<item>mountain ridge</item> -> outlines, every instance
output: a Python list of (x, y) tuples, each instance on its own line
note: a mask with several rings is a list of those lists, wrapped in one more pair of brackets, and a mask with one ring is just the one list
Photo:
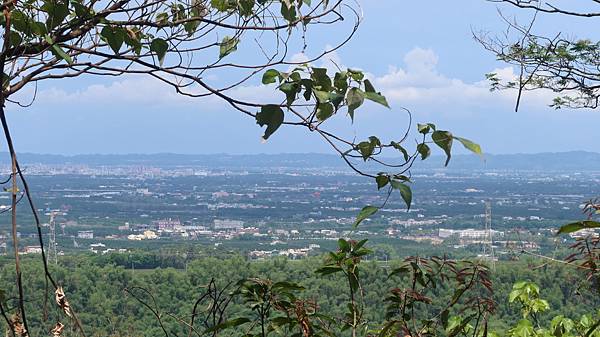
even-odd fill
[[(52, 154), (18, 153), (19, 159), (22, 164), (65, 165), (63, 164), (102, 166), (130, 165), (167, 166), (188, 166), (225, 167), (234, 168), (275, 166), (280, 167), (327, 167), (342, 168), (347, 166), (340, 157), (332, 154), (306, 153), (258, 154), (243, 154), (239, 155), (225, 154), (186, 154), (166, 153), (144, 154), (89, 154), (67, 155)], [(600, 171), (600, 153), (583, 151), (569, 151), (567, 152), (548, 152), (529, 154), (524, 153), (510, 154), (486, 154), (483, 159), (475, 155), (467, 154), (457, 154), (453, 156), (447, 170), (512, 170), (569, 171), (577, 170), (594, 171)], [(435, 155), (425, 161), (417, 160), (414, 166), (415, 170), (424, 169), (445, 169), (443, 165), (445, 158), (440, 155)], [(10, 164), (9, 155), (5, 152), (0, 154), (0, 164)]]

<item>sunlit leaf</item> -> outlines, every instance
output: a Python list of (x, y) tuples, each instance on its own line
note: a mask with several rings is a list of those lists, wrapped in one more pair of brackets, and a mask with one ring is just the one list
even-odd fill
[(227, 36), (226, 37), (225, 36), (220, 44), (219, 55), (219, 57), (222, 58), (237, 50), (237, 46), (239, 42), (239, 40), (240, 39)]
[(478, 155), (483, 156), (483, 153), (481, 147), (477, 144), (467, 139), (459, 137), (455, 137), (453, 138), (457, 140), (467, 149)]
[(438, 130), (433, 132), (431, 136), (434, 143), (442, 149), (445, 153), (447, 158), (445, 162), (445, 166), (447, 166), (451, 158), (451, 150), (453, 138), (451, 132)]
[(369, 217), (376, 213), (379, 209), (378, 207), (372, 206), (366, 206), (362, 208), (362, 209), (359, 213), (353, 225), (354, 228), (358, 227), (359, 224)]
[(561, 226), (557, 234), (566, 234), (576, 232), (583, 229), (600, 228), (600, 222), (593, 221), (589, 220), (584, 220), (586, 221), (582, 221), (571, 223)]

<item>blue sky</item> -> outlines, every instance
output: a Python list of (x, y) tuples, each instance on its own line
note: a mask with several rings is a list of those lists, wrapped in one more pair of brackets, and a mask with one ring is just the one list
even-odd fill
[[(350, 124), (346, 116), (336, 116), (331, 122), (331, 129), (348, 136), (360, 138), (375, 134), (385, 139), (399, 138), (406, 125), (406, 116), (399, 107), (411, 109), (415, 122), (432, 122), (459, 135), (476, 141), (489, 153), (508, 153), (580, 150), (597, 151), (593, 136), (600, 122), (600, 112), (585, 110), (553, 110), (547, 106), (552, 96), (545, 93), (527, 93), (519, 112), (514, 112), (515, 92), (489, 93), (483, 74), (496, 70), (508, 76), (514, 72), (480, 47), (472, 38), (472, 31), (486, 31), (498, 35), (506, 28), (497, 11), (526, 21), (532, 13), (517, 13), (513, 9), (481, 0), (443, 1), (360, 0), (364, 13), (364, 21), (354, 39), (330, 58), (345, 66), (364, 69), (393, 106), (389, 111), (374, 105), (368, 105), (361, 109), (354, 124)], [(45, 83), (38, 88), (37, 102), (27, 109), (9, 106), (8, 118), (13, 127), (17, 150), (24, 152), (71, 154), (84, 153), (148, 153), (165, 152), (188, 153), (232, 153), (333, 152), (322, 140), (303, 129), (283, 126), (266, 144), (260, 141), (262, 131), (252, 119), (232, 110), (217, 99), (191, 99), (179, 97), (169, 88), (146, 78), (125, 77), (116, 79), (94, 78), (72, 79)], [(590, 21), (543, 15), (537, 19), (536, 30), (545, 33), (569, 32), (572, 36), (598, 38), (588, 33)], [(341, 37), (346, 27), (342, 25), (322, 30), (318, 27), (309, 32), (310, 51), (321, 50)], [(235, 91), (242, 97), (272, 97), (273, 87), (260, 87), (258, 80)], [(255, 47), (242, 45), (233, 57), (239, 61), (255, 57)], [(325, 59), (321, 63), (331, 67), (332, 63)]]

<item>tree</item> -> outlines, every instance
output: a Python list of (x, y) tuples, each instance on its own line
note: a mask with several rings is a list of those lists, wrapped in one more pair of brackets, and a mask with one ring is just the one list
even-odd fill
[(505, 3), (512, 6), (534, 12), (534, 17), (529, 24), (523, 25), (513, 20), (504, 18), (508, 26), (508, 33), (502, 37), (491, 37), (480, 35), (475, 37), (485, 48), (495, 54), (498, 59), (519, 68), (518, 78), (514, 79), (501, 78), (495, 73), (486, 74), (493, 90), (512, 88), (518, 89), (517, 110), (520, 102), (521, 94), (525, 91), (545, 89), (553, 92), (557, 95), (550, 104), (553, 108), (598, 108), (600, 93), (600, 42), (582, 38), (574, 38), (567, 33), (559, 33), (549, 36), (535, 34), (535, 16), (540, 15), (559, 15), (588, 20), (594, 20), (600, 16), (600, 6), (597, 0), (584, 1), (577, 4), (557, 1), (527, 0), (491, 0), (492, 2)]
[[(576, 18), (583, 20), (593, 20), (600, 17), (600, 6), (598, 1), (593, 0), (585, 1), (589, 6), (570, 6), (558, 1), (524, 0), (491, 0), (492, 2), (505, 3), (514, 7), (534, 12), (534, 17), (527, 26), (502, 16), (508, 27), (508, 33), (501, 38), (478, 35), (474, 36), (485, 49), (495, 54), (498, 59), (518, 68), (519, 74), (517, 79), (502, 79), (495, 73), (485, 74), (491, 85), (491, 90), (518, 89), (515, 109), (518, 110), (523, 91), (549, 90), (557, 94), (549, 106), (556, 108), (598, 108), (600, 97), (600, 41), (595, 42), (589, 39), (568, 37), (566, 33), (558, 33), (552, 36), (544, 36), (533, 33), (537, 15), (558, 15)], [(559, 230), (559, 234), (570, 233), (581, 230), (600, 227), (600, 223), (592, 220), (600, 206), (597, 199), (586, 202), (582, 212), (586, 215), (586, 220), (564, 225)]]
[[(508, 32), (501, 38), (492, 38), (482, 35), (474, 36), (485, 48), (495, 54), (498, 59), (518, 68), (519, 74), (517, 79), (502, 79), (495, 73), (486, 74), (492, 90), (505, 89), (517, 89), (518, 93), (515, 110), (519, 109), (522, 92), (533, 90), (548, 90), (556, 94), (550, 105), (555, 108), (598, 108), (600, 96), (600, 42), (582, 38), (573, 38), (561, 33), (550, 36), (539, 35), (534, 33), (536, 19), (538, 15), (554, 15), (565, 16), (582, 20), (593, 20), (600, 16), (600, 2), (595, 0), (585, 1), (585, 5), (556, 1), (528, 0), (491, 0), (492, 2), (503, 3), (534, 13), (533, 19), (526, 26), (503, 17), (508, 26)], [(551, 329), (543, 329), (536, 321), (536, 313), (547, 309), (548, 303), (536, 297), (539, 290), (536, 285), (520, 282), (515, 285), (510, 296), (510, 302), (518, 301), (522, 306), (524, 319), (509, 332), (514, 336), (563, 335), (593, 336), (599, 334), (600, 318), (592, 318), (594, 308), (577, 323), (561, 315), (552, 320)], [(584, 272), (591, 287), (598, 291), (598, 281), (599, 239), (593, 232), (577, 239), (570, 247), (574, 252), (559, 263), (569, 264)], [(582, 210), (587, 219), (564, 225), (558, 230), (557, 235), (599, 228), (600, 222), (594, 220), (600, 208), (597, 198), (585, 203)], [(536, 326), (526, 318), (531, 315)], [(556, 263), (554, 258), (540, 256)], [(530, 293), (536, 295), (530, 299)], [(568, 330), (579, 330), (572, 333)]]
[[(339, 69), (332, 75), (324, 68), (312, 67), (310, 63), (339, 48), (352, 38), (362, 20), (355, 2), (340, 0), (185, 0), (181, 1), (145, 0), (141, 1), (121, 0), (102, 1), (90, 0), (14, 0), (1, 3), (2, 49), (0, 55), (2, 86), (0, 93), (0, 118), (13, 164), (12, 177), (12, 215), (13, 243), (15, 258), (18, 314), (12, 318), (4, 316), (13, 334), (29, 332), (18, 252), (19, 247), (16, 234), (18, 201), (23, 198), (28, 201), (37, 228), (40, 247), (44, 247), (40, 218), (25, 177), (19, 164), (6, 116), (6, 110), (15, 105), (28, 106), (34, 102), (38, 82), (85, 76), (143, 75), (165, 83), (181, 95), (197, 98), (216, 96), (241, 113), (254, 119), (259, 126), (266, 127), (263, 137), (266, 141), (283, 124), (303, 127), (323, 138), (356, 173), (375, 179), (378, 188), (387, 188), (388, 197), (397, 189), (409, 208), (411, 203), (410, 168), (417, 158), (426, 159), (432, 152), (428, 144), (437, 144), (450, 159), (453, 140), (460, 142), (467, 148), (481, 155), (480, 146), (466, 139), (454, 136), (448, 131), (440, 130), (433, 124), (419, 124), (420, 140), (412, 152), (403, 147), (409, 135), (408, 128), (394, 140), (384, 142), (374, 135), (363, 141), (342, 138), (326, 129), (328, 119), (343, 110), (352, 119), (366, 99), (389, 108), (387, 100), (372, 84), (362, 71), (353, 69)], [(352, 19), (346, 35), (334, 47), (312, 56), (305, 62), (288, 61), (289, 51), (296, 49), (307, 50), (310, 27), (345, 23)], [(231, 90), (259, 75), (264, 85), (275, 84), (282, 96), (279, 102), (248, 101), (236, 98)], [(61, 287), (49, 272), (45, 254), (42, 249), (45, 278), (55, 291), (57, 305), (79, 326), (75, 313)], [(256, 60), (235, 61), (234, 52), (249, 43), (254, 43), (260, 57)], [(226, 73), (233, 78), (229, 83), (218, 85), (205, 80), (213, 73)], [(360, 161), (374, 163), (394, 171), (375, 173), (359, 166)], [(368, 205), (359, 214), (355, 226), (380, 208)], [(397, 164), (382, 160), (380, 154), (390, 151), (400, 155)], [(29, 101), (22, 101), (27, 89), (33, 92)]]

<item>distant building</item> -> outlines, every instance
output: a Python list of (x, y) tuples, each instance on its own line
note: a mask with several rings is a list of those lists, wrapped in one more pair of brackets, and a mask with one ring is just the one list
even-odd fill
[(41, 246), (25, 246), (23, 249), (22, 255), (23, 254), (40, 254), (42, 253), (42, 249)]
[(132, 234), (127, 236), (128, 240), (138, 241), (145, 240), (149, 240), (158, 239), (158, 237), (156, 233), (152, 231), (146, 230), (148, 231), (144, 231), (143, 234), (139, 234), (139, 235)]
[(224, 191), (219, 191), (217, 192), (213, 192), (212, 195), (213, 198), (219, 198), (228, 197), (229, 195), (229, 193)]
[(239, 220), (227, 220), (229, 219), (223, 220), (215, 219), (213, 222), (215, 231), (216, 230), (223, 230), (227, 229), (232, 230), (238, 230), (243, 228), (244, 222)]
[[(456, 235), (462, 239), (485, 239), (488, 234), (486, 230), (467, 229), (461, 230), (446, 229), (440, 228), (438, 231), (438, 237), (443, 238), (447, 238)], [(492, 237), (504, 236), (504, 232), (493, 230), (491, 230)]]
[(180, 227), (181, 223), (179, 219), (174, 219), (168, 218), (170, 219), (165, 219), (153, 221), (152, 223), (154, 226), (154, 228), (156, 228), (160, 231), (171, 231), (175, 229), (176, 227)]
[(588, 228), (586, 229), (582, 229), (580, 230), (569, 234), (570, 237), (575, 239), (577, 238), (596, 237), (599, 235), (594, 228)]
[[(459, 232), (459, 236), (460, 238), (473, 239), (482, 239), (487, 237), (489, 233), (485, 230), (466, 229), (466, 230), (457, 231)], [(491, 235), (494, 236), (503, 236), (504, 234), (503, 232), (495, 231), (496, 230), (491, 230)]]
[(84, 239), (93, 239), (94, 237), (94, 232), (92, 231), (78, 231), (77, 234), (77, 238)]
[(450, 229), (446, 229), (440, 228), (438, 231), (438, 236), (441, 238), (447, 238), (455, 234), (457, 232), (454, 230)]
[(152, 195), (152, 193), (148, 191), (150, 190), (147, 188), (138, 188), (137, 190), (136, 188), (136, 193), (141, 195), (146, 196)]

